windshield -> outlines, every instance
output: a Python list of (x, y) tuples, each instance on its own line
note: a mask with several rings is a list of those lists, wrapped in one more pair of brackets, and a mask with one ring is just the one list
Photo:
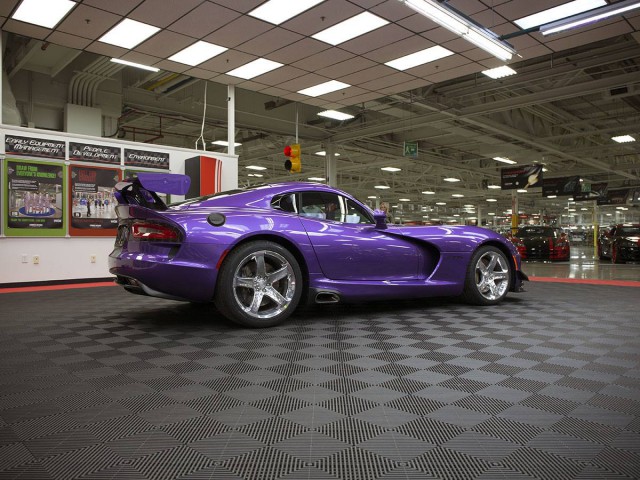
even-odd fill
[(554, 236), (553, 229), (548, 227), (529, 227), (518, 230), (516, 236), (521, 238), (528, 237), (545, 236), (549, 237)]
[(617, 231), (617, 235), (624, 236), (631, 236), (640, 235), (640, 226), (622, 226), (624, 227), (620, 227)]

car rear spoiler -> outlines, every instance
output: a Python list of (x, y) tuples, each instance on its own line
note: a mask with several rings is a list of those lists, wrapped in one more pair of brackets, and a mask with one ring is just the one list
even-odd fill
[(182, 174), (156, 173), (138, 172), (135, 178), (128, 178), (120, 182), (115, 185), (115, 196), (119, 204), (124, 205), (139, 205), (156, 210), (164, 210), (167, 208), (165, 203), (158, 197), (157, 193), (168, 194), (183, 195), (188, 192), (190, 185), (190, 177)]

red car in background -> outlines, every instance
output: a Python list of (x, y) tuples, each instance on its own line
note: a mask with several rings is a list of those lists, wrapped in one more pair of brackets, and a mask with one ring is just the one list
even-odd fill
[(567, 234), (558, 227), (544, 226), (526, 226), (518, 229), (512, 240), (519, 252), (523, 260), (531, 260), (535, 259), (548, 260), (569, 260), (570, 256), (570, 244)]
[(599, 237), (598, 250), (598, 254), (600, 259), (610, 258), (612, 263), (623, 263), (626, 261), (640, 261), (640, 224), (619, 224), (614, 226)]

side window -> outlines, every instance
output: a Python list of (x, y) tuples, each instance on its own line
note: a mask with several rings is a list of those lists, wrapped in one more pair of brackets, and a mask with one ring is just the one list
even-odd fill
[(295, 199), (295, 194), (287, 194), (285, 195), (279, 195), (273, 198), (271, 204), (272, 208), (283, 211), (292, 213), (296, 213), (297, 209)]
[(339, 220), (342, 214), (341, 205), (338, 195), (326, 192), (303, 192), (301, 195), (301, 209), (300, 214), (305, 217), (332, 220)]
[(374, 223), (373, 219), (369, 216), (371, 215), (359, 205), (349, 199), (346, 199), (346, 208), (345, 223), (362, 223), (369, 224)]

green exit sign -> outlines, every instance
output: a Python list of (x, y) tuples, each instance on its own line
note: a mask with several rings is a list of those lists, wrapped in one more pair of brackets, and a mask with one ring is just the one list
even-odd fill
[(404, 150), (403, 155), (407, 157), (411, 157), (416, 158), (418, 155), (418, 143), (416, 142), (404, 142)]

